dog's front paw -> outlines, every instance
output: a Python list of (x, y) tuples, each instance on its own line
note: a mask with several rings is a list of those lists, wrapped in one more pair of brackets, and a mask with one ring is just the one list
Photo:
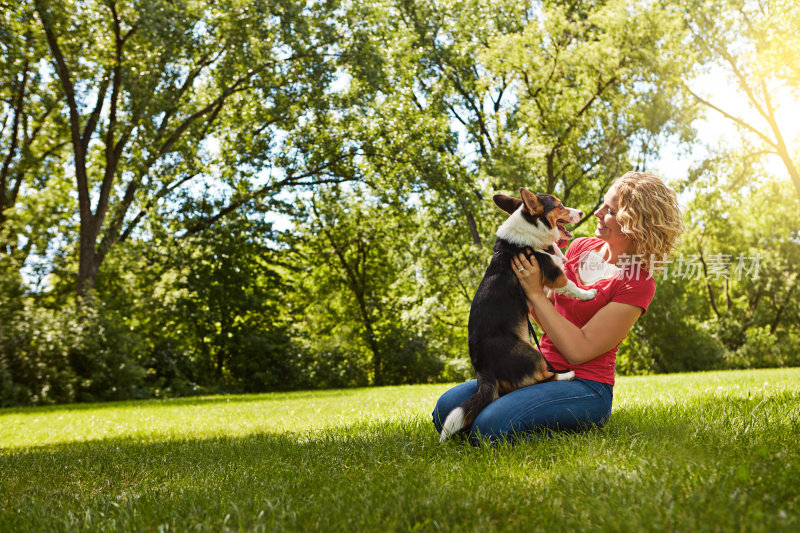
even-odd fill
[(584, 301), (590, 300), (594, 298), (597, 294), (598, 290), (596, 289), (591, 289), (587, 290), (584, 290), (579, 296), (580, 299)]

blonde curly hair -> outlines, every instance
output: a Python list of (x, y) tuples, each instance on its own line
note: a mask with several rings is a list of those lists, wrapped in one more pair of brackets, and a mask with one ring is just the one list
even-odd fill
[(651, 258), (658, 260), (665, 260), (670, 257), (678, 242), (678, 238), (684, 229), (676, 193), (655, 176), (646, 172), (629, 171), (614, 181), (612, 185), (618, 194), (619, 204), (616, 217), (624, 233), (630, 237), (638, 254), (644, 263), (649, 264)]

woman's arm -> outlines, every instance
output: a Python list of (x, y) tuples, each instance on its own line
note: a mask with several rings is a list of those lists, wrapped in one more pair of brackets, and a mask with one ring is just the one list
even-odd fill
[[(569, 363), (573, 365), (578, 365), (589, 361), (611, 349), (625, 337), (643, 311), (639, 306), (615, 302), (611, 302), (597, 312), (583, 328), (579, 328), (558, 313), (553, 304), (542, 291), (541, 275), (537, 262), (532, 263), (521, 254), (513, 259), (513, 268), (519, 279), (537, 321)], [(521, 267), (524, 271), (518, 272)]]
[[(547, 299), (552, 303), (554, 303), (554, 291), (549, 288), (545, 286), (542, 286), (543, 291)], [(537, 316), (535, 310), (532, 305), (528, 301), (528, 311), (531, 316), (537, 324), (541, 325)]]

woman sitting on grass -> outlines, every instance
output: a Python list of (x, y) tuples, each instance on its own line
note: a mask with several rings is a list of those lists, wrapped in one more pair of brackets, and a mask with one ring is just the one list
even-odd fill
[[(575, 381), (552, 381), (518, 389), (492, 402), (478, 415), (470, 429), (470, 440), (475, 444), (481, 439), (497, 441), (554, 429), (575, 429), (604, 423), (611, 411), (617, 349), (636, 321), (646, 310), (654, 295), (656, 284), (648, 269), (648, 263), (664, 259), (671, 252), (682, 229), (681, 217), (675, 193), (656, 177), (646, 173), (628, 172), (614, 182), (604, 197), (604, 203), (594, 214), (598, 220), (594, 237), (576, 239), (568, 248), (564, 269), (567, 277), (583, 289), (595, 288), (599, 291), (593, 300), (582, 301), (552, 292), (544, 293), (537, 261), (531, 262), (522, 254), (514, 258), (512, 266), (526, 295), (531, 314), (544, 331), (540, 351), (557, 370), (569, 369), (575, 372)], [(438, 401), (432, 415), (438, 433), (447, 415), (477, 391), (477, 381), (473, 380), (449, 389)]]

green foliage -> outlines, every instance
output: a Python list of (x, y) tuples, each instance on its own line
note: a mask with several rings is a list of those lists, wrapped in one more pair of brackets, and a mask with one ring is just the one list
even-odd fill
[[(796, 215), (800, 206), (800, 199), (791, 193), (791, 183), (774, 180), (747, 159), (726, 158), (708, 162), (692, 184), (697, 194), (688, 211), (691, 230), (687, 233), (684, 250), (697, 256), (711, 269), (715, 261), (727, 270), (718, 274), (710, 272), (698, 288), (704, 295), (716, 335), (729, 351), (736, 352), (748, 343), (762, 343), (764, 329), (778, 340), (788, 340), (797, 335), (797, 325), (800, 321), (800, 310), (794, 294), (798, 283), (795, 265), (800, 264), (800, 249), (797, 245), (800, 229)], [(762, 353), (762, 365), (771, 366), (778, 360), (770, 348)], [(746, 179), (719, 182), (720, 173), (726, 171)], [(795, 358), (790, 349), (781, 356), (788, 361)]]
[[(253, 1), (75, 1), (25, 0), (0, 11), (0, 375), (3, 404), (182, 395), (222, 391), (256, 391), (459, 380), (471, 376), (465, 336), (469, 307), (490, 255), (495, 230), (504, 218), (489, 199), (494, 192), (516, 193), (520, 186), (555, 193), (590, 217), (597, 197), (613, 178), (632, 167), (646, 169), (668, 138), (693, 146), (692, 126), (702, 102), (689, 92), (686, 79), (717, 61), (740, 69), (739, 82), (776, 81), (790, 93), (797, 90), (797, 73), (775, 41), (794, 51), (797, 7), (784, 0), (765, 6), (734, 0), (719, 3), (630, 1), (518, 2), (508, 0)], [(765, 137), (742, 123), (744, 145), (701, 163), (681, 185), (689, 230), (678, 255), (708, 264), (727, 256), (732, 274), (738, 257), (762, 256), (758, 274), (662, 279), (653, 304), (621, 346), (618, 369), (626, 374), (794, 364), (800, 314), (796, 296), (798, 253), (797, 203), (790, 190), (758, 164), (777, 153), (791, 175), (790, 153), (775, 127)], [(774, 101), (756, 98), (769, 125), (775, 114)], [(752, 94), (769, 97), (766, 84)]]
[(183, 281), (176, 285), (182, 295), (176, 302), (176, 311), (182, 315), (182, 323), (191, 326), (183, 332), (184, 341), (198, 351), (194, 363), (221, 382), (229, 380), (251, 391), (285, 388), (282, 383), (291, 383), (289, 364), (284, 364), (289, 343), (285, 331), (285, 320), (279, 307), (281, 280), (271, 264), (274, 254), (266, 242), (271, 232), (269, 225), (240, 218), (236, 218), (217, 225), (194, 240), (187, 242), (184, 250), (189, 252), (181, 258)]
[[(413, 314), (415, 303), (414, 288), (415, 278), (422, 279), (425, 274), (416, 271), (411, 249), (419, 231), (417, 218), (410, 212), (388, 209), (376, 198), (361, 190), (319, 189), (308, 203), (309, 225), (293, 239), (295, 254), (291, 256), (297, 268), (304, 273), (298, 287), (301, 300), (296, 303), (304, 318), (295, 327), (298, 336), (307, 338), (306, 347), (312, 353), (329, 354), (331, 347), (341, 343), (353, 345), (350, 351), (343, 346), (332, 353), (347, 354), (358, 376), (367, 369), (374, 383), (405, 383), (433, 380), (444, 365), (440, 356), (428, 349), (429, 328), (426, 317)], [(353, 346), (354, 337), (360, 340)]]
[(695, 297), (694, 293), (687, 291), (687, 282), (672, 280), (657, 280), (658, 284), (655, 296), (646, 314), (640, 318), (629, 335), (621, 345), (618, 355), (618, 370), (623, 374), (639, 374), (709, 370), (721, 367), (725, 349), (703, 320), (703, 302)]
[[(642, 317), (620, 350), (620, 370), (633, 373), (686, 371), (719, 368), (755, 368), (797, 364), (796, 341), (799, 333), (800, 315), (796, 298), (797, 276), (796, 265), (800, 264), (800, 226), (796, 214), (800, 208), (800, 201), (792, 192), (791, 183), (776, 181), (749, 159), (728, 155), (704, 162), (683, 186), (692, 188), (693, 197), (686, 211), (686, 232), (677, 258), (659, 280), (656, 296), (647, 314)], [(682, 262), (684, 273), (677, 270), (678, 262)], [(698, 268), (689, 270), (690, 261)]]
[(581, 2), (573, 4), (543, 2), (523, 28), (512, 33), (495, 33), (480, 56), (488, 71), (485, 84), (497, 92), (496, 84), (502, 82), (509, 97), (517, 100), (513, 105), (503, 106), (495, 120), (497, 133), (493, 161), (498, 167), (489, 171), (497, 188), (513, 188), (534, 183), (547, 192), (555, 192), (568, 204), (589, 210), (597, 196), (603, 193), (611, 180), (633, 166), (644, 166), (652, 151), (657, 150), (659, 137), (674, 132), (686, 137), (689, 132), (685, 112), (675, 105), (679, 98), (678, 85), (670, 73), (679, 72), (691, 60), (681, 45), (683, 32), (677, 19), (657, 4), (616, 2)]
[[(296, 388), (299, 381), (298, 364), (287, 332), (289, 317), (279, 304), (283, 293), (283, 278), (279, 271), (279, 255), (270, 247), (270, 238), (274, 236), (271, 226), (255, 206), (250, 217), (236, 216), (221, 222), (200, 235), (153, 250), (144, 242), (121, 248), (122, 256), (111, 257), (107, 274), (98, 278), (98, 285), (116, 308), (130, 310), (130, 327), (150, 343), (140, 356), (151, 377), (150, 386), (160, 394), (181, 394), (212, 390), (260, 391)], [(143, 273), (135, 277), (124, 271), (138, 255)]]
[(438, 380), (444, 368), (445, 364), (441, 356), (432, 350), (425, 330), (422, 335), (413, 336), (404, 328), (401, 322), (398, 327), (391, 329), (385, 333), (379, 345), (379, 349), (383, 355), (384, 359), (382, 366), (382, 378), (385, 383), (396, 384), (408, 384), (429, 382)]

